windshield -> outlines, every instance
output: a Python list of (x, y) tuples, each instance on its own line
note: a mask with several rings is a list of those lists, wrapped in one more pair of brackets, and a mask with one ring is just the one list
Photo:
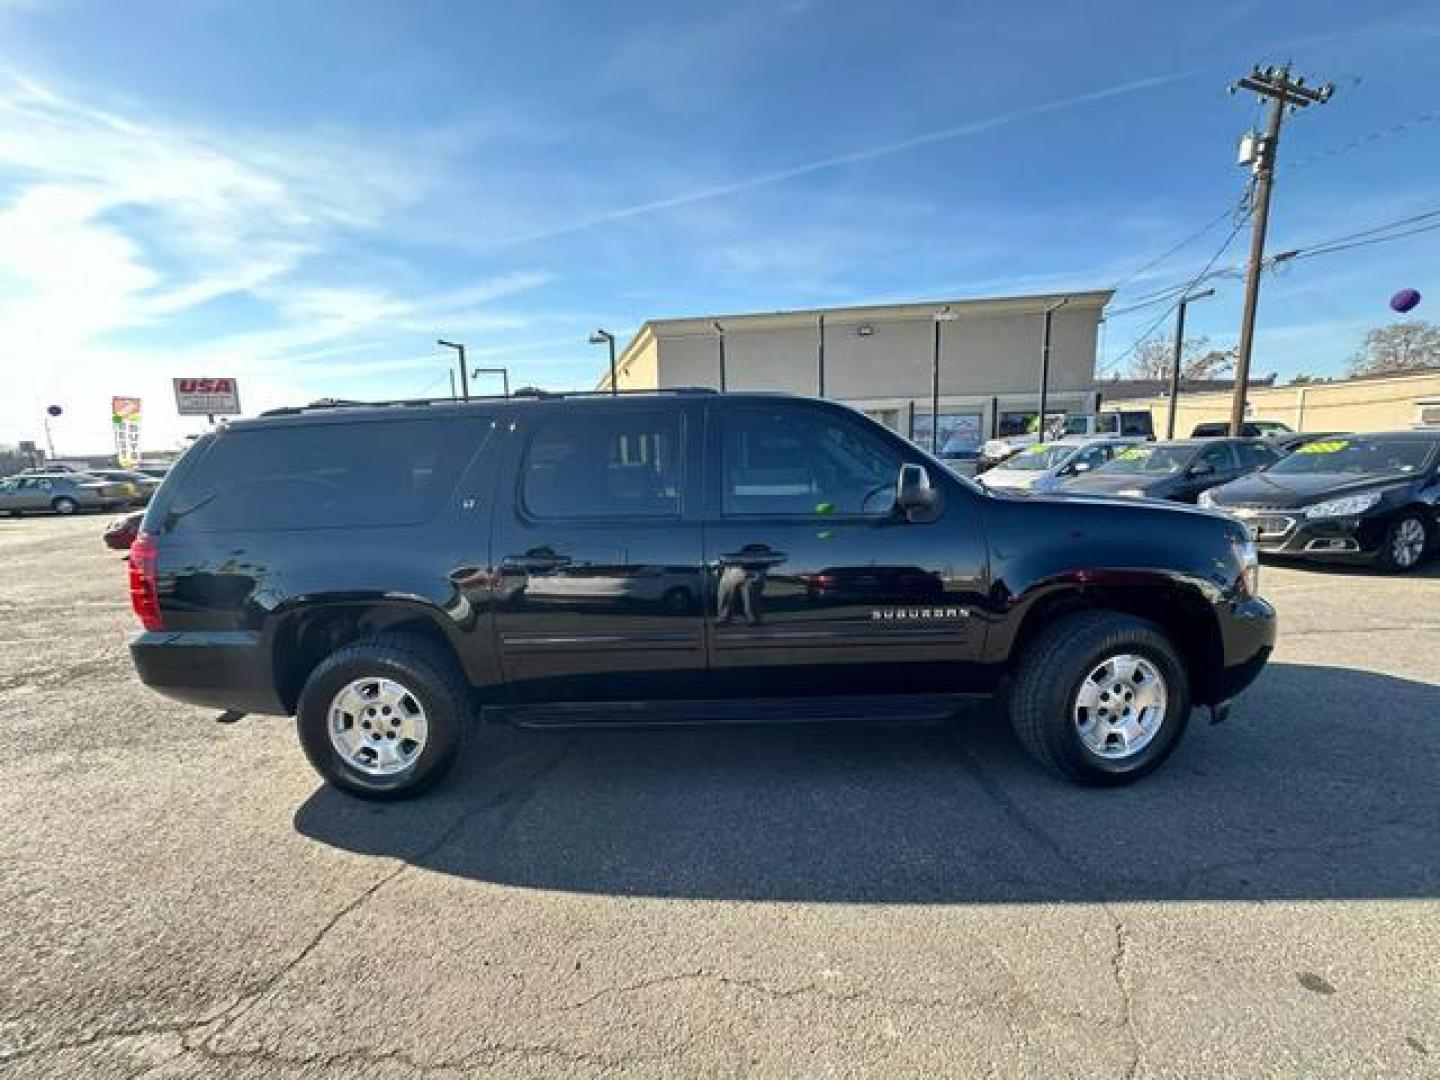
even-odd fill
[(1369, 438), (1352, 436), (1346, 438), (1321, 440), (1302, 445), (1292, 454), (1271, 467), (1269, 473), (1307, 474), (1330, 473), (1357, 475), (1412, 473), (1421, 470), (1434, 450), (1435, 442), (1421, 439)]
[(1143, 474), (1172, 475), (1181, 471), (1194, 456), (1195, 447), (1179, 445), (1166, 446), (1145, 445), (1130, 447), (1122, 451), (1111, 461), (1100, 467), (1099, 472), (1114, 474)]
[(1047, 470), (1059, 465), (1069, 458), (1077, 449), (1073, 446), (1060, 446), (1052, 444), (1038, 444), (1026, 448), (1013, 457), (999, 465), (997, 469), (1007, 471), (1040, 471)]

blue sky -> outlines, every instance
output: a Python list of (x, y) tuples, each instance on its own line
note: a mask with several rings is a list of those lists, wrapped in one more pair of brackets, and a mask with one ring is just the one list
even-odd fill
[[(1270, 250), (1275, 252), (1440, 207), (1440, 90), (1435, 84), (1440, 8), (1379, 9), (1351, 3), (882, 4), (734, 0), (721, 4), (276, 3), (0, 1), (0, 442), (36, 436), (44, 404), (62, 403), (61, 451), (105, 448), (111, 393), (147, 399), (146, 444), (164, 447), (185, 428), (170, 415), (170, 376), (238, 375), (248, 410), (318, 396), (410, 396), (447, 389), (437, 334), (469, 341), (475, 364), (508, 364), (516, 381), (548, 386), (592, 385), (604, 358), (585, 338), (598, 325), (627, 338), (645, 317), (1110, 287), (1235, 203), (1246, 176), (1234, 163), (1236, 137), (1257, 118), (1253, 98), (1228, 96), (1226, 85), (1256, 61), (1286, 61), (1338, 85), (1334, 101), (1287, 124)], [(1259, 373), (1338, 373), (1367, 327), (1390, 320), (1386, 297), (1408, 285), (1440, 303), (1440, 231), (1299, 263), (1266, 281), (1255, 365)], [(1194, 274), (1231, 230), (1223, 219), (1193, 243), (1126, 283), (1114, 306)], [(1222, 279), (1218, 297), (1192, 308), (1191, 326), (1220, 346), (1234, 341), (1240, 283)], [(1164, 309), (1158, 306), (1109, 319), (1102, 344), (1111, 365)], [(1241, 261), (1249, 233), (1241, 233), (1219, 267)]]

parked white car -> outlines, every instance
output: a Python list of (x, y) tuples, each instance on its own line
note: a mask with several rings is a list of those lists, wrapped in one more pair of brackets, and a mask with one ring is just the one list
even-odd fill
[(1067, 438), (1028, 446), (978, 477), (978, 482), (988, 488), (1042, 493), (1056, 490), (1064, 480), (1099, 467), (1110, 460), (1118, 453), (1139, 440), (1104, 437), (1100, 438)]

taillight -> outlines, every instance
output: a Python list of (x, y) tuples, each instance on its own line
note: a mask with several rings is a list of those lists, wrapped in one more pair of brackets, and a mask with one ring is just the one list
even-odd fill
[(133, 610), (147, 631), (158, 631), (164, 629), (158, 596), (157, 563), (158, 550), (152, 535), (142, 529), (131, 546), (129, 553), (129, 590)]

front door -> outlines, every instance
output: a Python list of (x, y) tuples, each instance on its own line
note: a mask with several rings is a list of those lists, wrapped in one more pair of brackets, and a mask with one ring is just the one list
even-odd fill
[(515, 478), (514, 492), (503, 491), (497, 505), (494, 546), (497, 575), (495, 617), (504, 679), (516, 697), (543, 696), (553, 700), (646, 699), (684, 693), (703, 678), (705, 665), (701, 595), (701, 526), (689, 507), (695, 465), (689, 458), (691, 417), (682, 405), (623, 399), (613, 403), (588, 403), (582, 408), (536, 409), (537, 419), (520, 421), (508, 474)]
[(907, 443), (841, 407), (814, 401), (714, 402), (706, 453), (719, 484), (708, 503), (705, 537), (712, 679), (730, 695), (932, 692), (968, 689), (983, 642), (984, 623), (978, 616), (986, 555), (980, 523), (972, 519), (974, 500), (943, 497), (951, 478), (931, 475), (942, 496), (938, 511), (929, 520), (910, 522), (893, 512), (900, 464), (924, 461)]

